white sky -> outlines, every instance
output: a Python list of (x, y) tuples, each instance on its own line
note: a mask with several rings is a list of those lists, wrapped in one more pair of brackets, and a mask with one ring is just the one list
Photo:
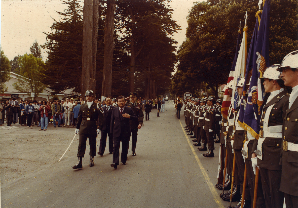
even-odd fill
[[(0, 38), (1, 48), (10, 61), (17, 55), (23, 55), (26, 53), (30, 53), (30, 48), (35, 41), (37, 41), (39, 45), (43, 45), (46, 41), (46, 35), (42, 32), (50, 32), (50, 28), (53, 23), (53, 18), (58, 20), (60, 16), (58, 15), (56, 11), (63, 12), (66, 6), (62, 4), (62, 0), (1, 0), (1, 40)], [(187, 26), (186, 16), (193, 5), (193, 2), (201, 1), (203, 0), (173, 0), (170, 4), (172, 9), (174, 9), (173, 15), (173, 19), (177, 21), (177, 24), (181, 26), (182, 30), (178, 31), (174, 36), (174, 39), (178, 41), (178, 47), (185, 39), (185, 34)], [(42, 54), (44, 61), (47, 55), (48, 54), (44, 53)]]

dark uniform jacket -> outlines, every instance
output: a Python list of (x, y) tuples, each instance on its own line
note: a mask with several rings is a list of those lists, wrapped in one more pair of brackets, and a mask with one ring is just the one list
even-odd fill
[(136, 103), (130, 103), (129, 107), (131, 108), (135, 117), (134, 116), (131, 120), (130, 118), (130, 123), (131, 129), (138, 129), (138, 125), (141, 124), (142, 126), (143, 122), (144, 116), (141, 106)]
[(135, 119), (137, 117), (135, 116), (134, 115), (132, 110), (130, 107), (124, 106), (123, 114), (127, 113), (128, 114), (130, 115), (130, 118), (124, 118), (120, 113), (119, 107), (117, 107), (113, 108), (111, 116), (110, 131), (113, 135), (114, 139), (116, 137), (130, 137), (131, 133), (130, 125), (130, 119), (131, 119)]
[(203, 127), (205, 123), (204, 115), (205, 113), (205, 108), (207, 108), (203, 105), (204, 106), (200, 106), (199, 109), (199, 121), (198, 125), (199, 127)]
[[(241, 150), (243, 146), (243, 143), (245, 138), (244, 129), (243, 129), (240, 127), (238, 125), (240, 124), (236, 123), (239, 121), (237, 120), (235, 122), (235, 126), (239, 127), (238, 128), (237, 130), (237, 127), (235, 128), (234, 140), (233, 149), (236, 150)], [(236, 120), (237, 118), (238, 119), (238, 115), (240, 111), (240, 107), (235, 110)]]
[(111, 119), (112, 109), (115, 108), (111, 105), (109, 106), (104, 106), (102, 107), (103, 115), (102, 122), (100, 122), (99, 130), (100, 129), (102, 131), (110, 131), (110, 125)]
[[(213, 106), (208, 106), (207, 109), (205, 117), (205, 122), (204, 126), (205, 131), (210, 132), (214, 132), (215, 126), (215, 110)], [(210, 130), (212, 131), (209, 131)]]
[(82, 104), (80, 108), (78, 117), (77, 121), (77, 125), (76, 128), (81, 130), (78, 132), (81, 134), (86, 134), (95, 135), (96, 137), (97, 132), (97, 128), (102, 125), (101, 123), (103, 119), (102, 118), (103, 116), (101, 111), (97, 108), (97, 104), (93, 102), (89, 109), (87, 104)]
[[(291, 195), (298, 196), (298, 152), (296, 151), (290, 151), (286, 149), (282, 151), (282, 176), (281, 180), (280, 191)], [(284, 118), (283, 131), (283, 148), (285, 147), (285, 143), (284, 142), (289, 142), (293, 143), (297, 145), (298, 143), (298, 98), (296, 98), (296, 99), (293, 103), (290, 109), (286, 110), (286, 115)]]
[[(265, 133), (267, 132), (263, 133), (264, 124), (265, 120), (264, 120), (266, 112), (269, 107), (273, 105), (270, 114), (268, 124), (269, 128), (281, 126), (283, 125), (283, 119), (285, 115), (286, 110), (288, 106), (288, 96), (285, 91), (282, 91), (271, 100), (263, 106), (263, 110), (261, 118), (260, 127), (260, 137), (265, 136), (266, 137), (262, 145), (262, 153), (255, 152), (258, 154), (262, 154), (262, 160), (258, 159), (258, 167), (265, 168), (271, 170), (280, 170), (281, 166), (279, 165), (280, 161), (280, 156), (282, 144), (282, 138), (267, 137)], [(258, 149), (257, 148), (258, 140), (254, 140), (254, 150)], [(282, 128), (280, 131), (275, 130), (274, 132), (281, 133)]]

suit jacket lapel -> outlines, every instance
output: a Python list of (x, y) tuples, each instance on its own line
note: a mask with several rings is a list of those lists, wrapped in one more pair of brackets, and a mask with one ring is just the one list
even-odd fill
[(274, 104), (280, 100), (283, 96), (284, 95), (286, 94), (285, 91), (283, 91), (281, 92), (274, 97), (273, 96), (272, 100), (265, 105), (264, 108), (266, 108)]

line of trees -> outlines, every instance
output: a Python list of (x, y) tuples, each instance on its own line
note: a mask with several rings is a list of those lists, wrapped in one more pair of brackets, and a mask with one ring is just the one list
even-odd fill
[[(200, 96), (200, 90), (208, 91), (211, 94), (217, 94), (218, 86), (226, 83), (232, 64), (236, 46), (240, 21), (242, 20), (242, 32), (245, 12), (248, 11), (248, 47), (256, 19), (255, 15), (258, 10), (257, 2), (252, 0), (207, 0), (206, 2), (196, 3), (192, 8), (188, 17), (188, 26), (186, 36), (187, 38), (180, 47), (178, 51), (178, 61), (177, 72), (173, 77), (171, 85), (171, 93), (182, 96), (185, 91), (191, 92), (196, 96)], [(270, 44), (270, 64), (280, 63), (285, 55), (290, 52), (298, 49), (298, 31), (297, 33), (298, 23), (297, 15), (298, 4), (296, 0), (272, 0), (270, 12), (270, 34), (269, 38)]]
[[(180, 28), (171, 17), (172, 11), (168, 5), (168, 0), (156, 1), (136, 0), (125, 0), (121, 1), (115, 1), (114, 8), (115, 12), (114, 17), (114, 31), (112, 35), (114, 44), (112, 59), (112, 85), (111, 95), (114, 96), (121, 94), (127, 95), (130, 91), (135, 91), (141, 96), (152, 98), (157, 95), (164, 94), (169, 88), (171, 80), (171, 74), (174, 70), (174, 66), (177, 59), (175, 53), (174, 40), (170, 36)], [(48, 59), (45, 66), (45, 78), (44, 83), (57, 93), (68, 88), (74, 88), (76, 92), (81, 92), (82, 52), (83, 30), (83, 17), (82, 8), (78, 0), (66, 0), (62, 3), (67, 4), (68, 8), (63, 12), (58, 13), (63, 17), (61, 21), (54, 20), (51, 33), (46, 33), (47, 37), (47, 41), (42, 47), (48, 50)], [(105, 55), (104, 50), (106, 42), (104, 40), (105, 30), (110, 29), (104, 26), (107, 20), (107, 4), (101, 3), (98, 9), (99, 16), (98, 27), (96, 65), (96, 86), (95, 91), (98, 97), (102, 91), (103, 72)]]

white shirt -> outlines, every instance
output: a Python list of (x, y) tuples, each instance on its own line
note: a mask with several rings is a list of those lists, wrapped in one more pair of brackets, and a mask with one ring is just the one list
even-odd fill
[(89, 102), (87, 102), (88, 107), (90, 110), (90, 108), (93, 103), (93, 101)]
[(296, 86), (292, 88), (292, 91), (289, 98), (289, 109), (290, 109), (292, 105), (298, 96), (298, 85), (296, 85)]

